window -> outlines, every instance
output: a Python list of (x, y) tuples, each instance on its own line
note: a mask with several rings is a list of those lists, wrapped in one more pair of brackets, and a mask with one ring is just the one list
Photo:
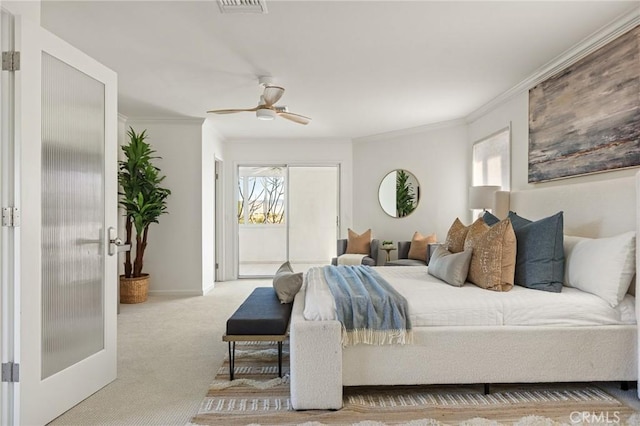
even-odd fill
[(239, 224), (284, 224), (285, 216), (285, 175), (283, 167), (240, 167), (238, 186), (238, 205), (237, 216)]
[(506, 191), (510, 191), (510, 128), (506, 128), (488, 137), (473, 144), (472, 165), (472, 186), (493, 185), (501, 186), (502, 190)]

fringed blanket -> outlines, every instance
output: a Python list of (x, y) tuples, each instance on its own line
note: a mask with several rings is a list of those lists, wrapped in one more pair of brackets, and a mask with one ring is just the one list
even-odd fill
[(360, 343), (376, 345), (399, 344), (408, 344), (413, 342), (413, 337), (406, 299), (401, 295), (371, 267), (362, 266), (327, 266), (323, 267), (324, 276), (330, 291), (335, 300), (337, 319), (343, 324), (342, 346), (353, 345)]

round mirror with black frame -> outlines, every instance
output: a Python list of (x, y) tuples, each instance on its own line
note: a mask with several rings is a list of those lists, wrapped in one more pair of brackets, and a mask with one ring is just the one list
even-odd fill
[(392, 217), (397, 218), (405, 217), (412, 213), (416, 208), (419, 202), (420, 194), (420, 187), (417, 178), (409, 171), (402, 169), (397, 169), (388, 173), (382, 180), (380, 184), (378, 193), (380, 205), (385, 213)]

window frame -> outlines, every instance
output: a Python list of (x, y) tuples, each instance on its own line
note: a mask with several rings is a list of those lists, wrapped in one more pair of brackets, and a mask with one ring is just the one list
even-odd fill
[[(483, 182), (476, 182), (475, 163), (476, 165), (476, 149), (480, 144), (487, 143), (493, 140), (499, 140), (498, 137), (506, 133), (506, 155), (500, 157), (505, 160), (504, 163), (507, 167), (506, 173), (501, 167), (501, 182), (499, 183), (502, 191), (511, 191), (511, 175), (512, 158), (511, 154), (512, 140), (511, 123), (509, 125), (498, 130), (485, 137), (479, 139), (472, 144), (471, 161), (471, 186), (492, 185), (498, 185), (498, 183), (487, 182), (485, 178)], [(485, 165), (487, 163), (486, 158), (482, 160)], [(503, 181), (506, 175), (506, 182)]]

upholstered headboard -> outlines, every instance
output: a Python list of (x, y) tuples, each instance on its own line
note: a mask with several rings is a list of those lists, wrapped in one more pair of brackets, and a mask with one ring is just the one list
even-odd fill
[[(538, 219), (549, 216), (559, 211), (564, 211), (564, 234), (595, 238), (612, 236), (632, 230), (636, 230), (636, 272), (640, 264), (640, 218), (638, 213), (640, 209), (640, 171), (635, 176), (588, 183), (573, 184), (512, 192), (510, 199), (510, 209), (527, 218)], [(640, 297), (636, 297), (636, 318), (640, 324)], [(628, 293), (635, 295), (637, 275)], [(638, 367), (640, 372), (640, 356), (638, 356)], [(638, 334), (638, 347), (640, 347), (640, 334)], [(640, 387), (637, 394), (640, 398)]]
[(510, 199), (510, 209), (524, 217), (535, 220), (549, 216), (560, 211), (564, 211), (564, 234), (595, 238), (612, 236), (632, 230), (636, 230), (637, 220), (636, 180), (640, 177), (627, 177), (588, 183), (582, 183), (512, 192)]

